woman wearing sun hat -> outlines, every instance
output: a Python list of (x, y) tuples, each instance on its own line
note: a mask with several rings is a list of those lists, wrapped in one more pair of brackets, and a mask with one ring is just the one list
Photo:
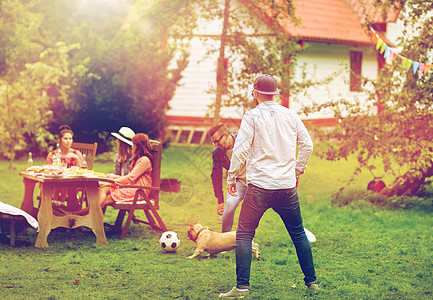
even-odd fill
[(135, 135), (134, 131), (128, 127), (121, 127), (118, 133), (112, 132), (111, 134), (117, 138), (116, 141), (118, 152), (115, 156), (114, 163), (114, 174), (118, 175), (123, 176), (127, 175), (130, 169), (132, 158), (133, 158), (132, 147), (133, 144), (131, 140)]
[[(143, 133), (138, 133), (132, 138), (133, 148), (133, 158), (129, 172), (129, 173), (124, 176), (119, 176), (111, 174), (107, 174), (107, 177), (114, 179), (114, 184), (110, 183), (100, 183), (99, 194), (98, 194), (100, 206), (105, 211), (105, 207), (116, 202), (132, 202), (134, 198), (137, 188), (133, 187), (127, 187), (119, 188), (117, 185), (147, 186), (148, 187), (152, 185), (152, 165), (153, 157), (151, 153), (152, 145), (147, 135)], [(73, 214), (84, 215), (89, 212), (89, 207), (73, 212)], [(149, 196), (150, 190), (143, 191)]]

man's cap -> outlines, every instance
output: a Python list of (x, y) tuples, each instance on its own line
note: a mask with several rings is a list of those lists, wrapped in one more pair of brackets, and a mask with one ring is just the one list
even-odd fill
[(278, 87), (277, 83), (274, 78), (270, 75), (266, 74), (262, 74), (257, 76), (254, 82), (254, 88), (258, 93), (268, 95), (279, 95)]
[(118, 139), (132, 146), (133, 144), (131, 140), (135, 135), (135, 132), (131, 129), (128, 127), (121, 127), (118, 133), (112, 132), (110, 133)]

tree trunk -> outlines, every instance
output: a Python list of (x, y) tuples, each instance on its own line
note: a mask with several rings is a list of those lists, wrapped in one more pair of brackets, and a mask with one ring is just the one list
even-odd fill
[(227, 29), (229, 25), (228, 21), (229, 17), (229, 10), (230, 0), (225, 0), (224, 17), (223, 21), (223, 25), (221, 37), (221, 43), (217, 65), (217, 80), (216, 99), (214, 111), (214, 115), (213, 124), (215, 125), (220, 122), (220, 115), (222, 96), (224, 88), (224, 83), (223, 83), (225, 76), (226, 78), (224, 65), (225, 53), (225, 48), (227, 36)]
[(426, 178), (433, 176), (433, 161), (431, 160), (419, 168), (413, 168), (408, 171), (403, 175), (397, 178), (390, 187), (385, 187), (380, 193), (385, 195), (389, 197), (392, 196), (402, 196), (411, 195), (417, 192), (425, 182)]
[(13, 164), (14, 158), (10, 158), (9, 163), (9, 169), (13, 169)]

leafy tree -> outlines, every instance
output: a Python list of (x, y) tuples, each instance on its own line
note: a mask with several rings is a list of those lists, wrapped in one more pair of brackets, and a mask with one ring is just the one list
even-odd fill
[(181, 72), (186, 68), (188, 55), (183, 44), (176, 36), (180, 34), (185, 35), (191, 30), (191, 25), (184, 25), (188, 27), (178, 27), (184, 23), (184, 18), (174, 17), (180, 14), (187, 13), (187, 6), (181, 1), (173, 1), (169, 3), (163, 1), (152, 6), (151, 10), (143, 11), (139, 18), (151, 24), (144, 33), (142, 29), (143, 24), (139, 22), (127, 30), (124, 35), (125, 41), (123, 52), (123, 56), (126, 63), (122, 65), (122, 71), (124, 75), (125, 85), (129, 92), (128, 94), (131, 100), (131, 105), (127, 117), (134, 122), (136, 129), (145, 129), (153, 137), (159, 136), (159, 131), (165, 127), (165, 114), (169, 107), (169, 102), (173, 96), (177, 85), (181, 78)]
[(69, 66), (69, 53), (80, 46), (75, 44), (69, 45), (59, 42), (47, 48), (43, 42), (43, 37), (39, 31), (43, 19), (41, 15), (32, 11), (35, 5), (30, 1), (5, 0), (0, 2), (0, 26), (1, 30), (0, 67), (0, 112), (2, 116), (0, 123), (0, 149), (3, 155), (9, 159), (11, 168), (17, 151), (24, 147), (26, 143), (25, 136), (32, 135), (43, 136), (47, 134), (43, 129), (52, 116), (52, 112), (48, 108), (52, 97), (50, 90), (57, 90), (57, 97), (67, 102), (69, 89), (73, 86), (75, 76), (83, 76), (87, 70), (84, 65), (78, 65), (73, 68)]
[[(378, 159), (382, 160), (385, 174), (390, 174), (395, 178), (394, 182), (380, 192), (386, 196), (399, 195), (407, 195), (415, 193), (428, 184), (428, 178), (433, 175), (433, 148), (432, 144), (433, 128), (433, 72), (429, 72), (425, 75), (418, 72), (414, 74), (412, 66), (408, 71), (398, 57), (392, 64), (387, 64), (380, 71), (378, 79), (374, 82), (365, 81), (364, 90), (370, 94), (369, 100), (365, 103), (350, 103), (344, 100), (328, 103), (315, 107), (314, 110), (326, 109), (332, 108), (339, 121), (338, 125), (329, 133), (320, 132), (321, 138), (328, 146), (320, 153), (322, 157), (332, 161), (344, 159), (353, 154), (357, 154), (358, 164), (350, 183), (363, 168), (369, 170), (373, 173), (377, 172), (375, 162)], [(389, 8), (405, 2), (403, 10), (399, 16), (404, 19), (405, 28), (399, 41), (400, 56), (419, 62), (432, 63), (433, 35), (433, 21), (432, 17), (433, 1), (413, 0), (400, 2), (388, 0), (382, 4)]]
[[(60, 101), (55, 102), (55, 114), (56, 124), (52, 124), (52, 131), (61, 123), (67, 123), (71, 125), (81, 141), (98, 141), (102, 147), (97, 148), (104, 151), (108, 145), (107, 139), (111, 131), (116, 131), (122, 126), (129, 126), (137, 132), (146, 132), (153, 138), (159, 137), (159, 132), (165, 125), (165, 113), (168, 108), (176, 86), (181, 77), (181, 71), (185, 68), (187, 55), (179, 40), (179, 35), (186, 36), (194, 24), (191, 13), (186, 13), (189, 4), (184, 1), (154, 1), (153, 5), (148, 6), (143, 2), (137, 2), (128, 8), (120, 9), (122, 1), (111, 1), (112, 5), (102, 1), (83, 3), (79, 8), (70, 1), (61, 1), (66, 5), (56, 8), (67, 21), (64, 26), (65, 30), (61, 32), (56, 31), (58, 38), (79, 42), (82, 46), (82, 52), (76, 53), (74, 60), (90, 58), (89, 67), (94, 75), (83, 78), (72, 95), (73, 101), (66, 105)], [(50, 27), (60, 22), (59, 18), (50, 14)], [(47, 8), (46, 15), (51, 10)]]
[[(125, 1), (117, 0), (112, 1), (98, 0), (88, 1), (50, 0), (28, 1), (6, 0), (1, 2), (0, 21), (0, 89), (4, 102), (4, 111), (11, 111), (12, 103), (16, 112), (20, 111), (19, 107), (25, 107), (34, 112), (43, 112), (40, 118), (30, 117), (32, 123), (15, 134), (26, 137), (28, 142), (36, 141), (45, 151), (49, 150), (47, 142), (53, 143), (54, 136), (49, 132), (56, 132), (59, 124), (70, 124), (74, 130), (77, 141), (99, 141), (98, 150), (107, 150), (106, 139), (111, 131), (116, 131), (122, 126), (129, 126), (138, 132), (145, 132), (155, 139), (163, 127), (165, 112), (186, 64), (187, 53), (183, 50), (182, 41), (194, 25), (194, 13), (190, 13), (188, 1), (154, 1), (151, 7), (144, 2), (129, 0)], [(17, 103), (18, 87), (31, 88), (40, 92), (39, 103), (34, 97), (30, 106), (27, 99)], [(44, 75), (41, 66), (26, 73), (27, 87), (20, 81), (26, 66), (39, 62), (52, 68)], [(2, 120), (9, 126), (31, 121), (25, 118), (31, 115), (15, 113), (14, 119)], [(52, 51), (58, 49), (58, 55), (40, 56), (42, 52)], [(12, 137), (4, 136), (10, 146), (19, 144)], [(62, 47), (74, 47), (65, 53)], [(38, 85), (29, 86), (39, 80), (43, 81)]]

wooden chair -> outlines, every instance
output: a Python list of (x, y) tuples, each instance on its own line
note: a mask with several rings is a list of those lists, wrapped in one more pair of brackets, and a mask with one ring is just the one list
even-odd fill
[[(117, 232), (121, 232), (120, 239), (123, 239), (127, 234), (132, 220), (135, 223), (143, 223), (149, 225), (154, 229), (161, 232), (168, 231), (164, 223), (158, 213), (159, 207), (160, 178), (161, 168), (162, 144), (156, 141), (151, 141), (152, 145), (153, 164), (152, 167), (152, 187), (125, 185), (118, 186), (121, 188), (138, 188), (138, 189), (132, 202), (117, 203), (110, 205), (115, 209), (119, 210), (114, 226), (106, 224), (111, 227)], [(146, 217), (147, 217), (147, 221), (136, 218), (135, 213), (136, 210), (143, 210)], [(126, 212), (128, 212), (128, 216), (122, 231), (122, 225)], [(151, 190), (148, 198), (144, 192), (145, 189)]]
[(27, 228), (30, 227), (35, 228), (33, 229), (38, 230), (39, 224), (35, 218), (24, 211), (11, 205), (4, 203), (0, 201), (0, 234), (6, 235), (10, 234), (10, 245), (14, 247), (17, 236), (23, 233), (25, 233)]
[(97, 142), (92, 143), (85, 143), (73, 142), (72, 144), (72, 148), (73, 148), (80, 151), (84, 156), (85, 153), (86, 157), (87, 169), (92, 170), (93, 170), (93, 165), (96, 154), (97, 146)]
[[(71, 146), (72, 148), (77, 150), (81, 152), (81, 154), (86, 155), (86, 164), (88, 170), (93, 170), (93, 166), (96, 154), (97, 146), (97, 142), (91, 143), (87, 143), (73, 142)], [(66, 203), (66, 208), (65, 205), (61, 205), (61, 208), (64, 208), (66, 210), (76, 210), (81, 209), (84, 203), (88, 206), (86, 191), (82, 189), (77, 189), (76, 194), (76, 201), (72, 200), (65, 201), (65, 198), (61, 202)], [(66, 198), (66, 194), (62, 196)], [(55, 193), (56, 196), (56, 190)], [(65, 193), (65, 191), (62, 192)]]
[[(10, 237), (10, 244), (13, 248), (15, 246), (16, 236), (20, 234), (20, 230), (16, 228), (20, 226), (22, 227), (24, 223), (25, 219), (24, 217), (15, 215), (11, 215), (0, 212), (0, 233), (4, 232), (6, 230), (2, 227), (6, 227), (4, 223), (2, 222), (7, 222), (8, 223), (10, 232), (9, 231)], [(25, 230), (28, 227), (24, 227)]]
[[(75, 191), (67, 191), (64, 189), (58, 189), (54, 190), (53, 197), (53, 209), (59, 209), (69, 211), (73, 211), (78, 210), (82, 208), (84, 203), (88, 207), (87, 195), (85, 190), (80, 188)], [(87, 169), (93, 170), (93, 166), (96, 154), (97, 146), (97, 142), (91, 143), (87, 143), (73, 142), (71, 146), (72, 148), (80, 151), (83, 155), (86, 154), (86, 159)], [(38, 195), (37, 200), (39, 201), (38, 210), (41, 204), (41, 199)], [(67, 197), (73, 197), (73, 199), (67, 199)], [(69, 195), (70, 192), (73, 195)]]

